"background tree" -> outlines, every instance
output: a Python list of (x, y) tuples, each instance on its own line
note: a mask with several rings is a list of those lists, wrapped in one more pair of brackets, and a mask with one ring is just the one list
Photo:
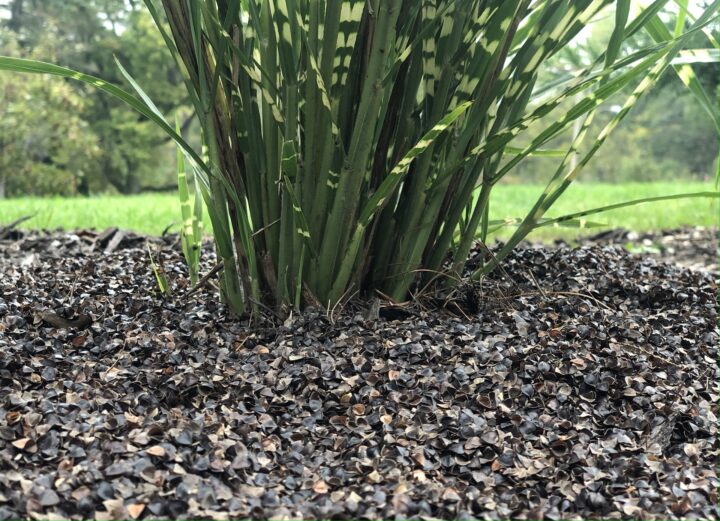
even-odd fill
[[(83, 117), (86, 113), (87, 103), (82, 93), (86, 88), (40, 76), (27, 77), (24, 82), (6, 74), (0, 74), (0, 196), (32, 193), (40, 195), (74, 195), (82, 186), (96, 183), (95, 177), (100, 170), (99, 163), (101, 152), (97, 136)], [(5, 49), (20, 46), (11, 39), (12, 35), (0, 29), (0, 41)], [(43, 56), (51, 55), (52, 49), (40, 45), (34, 50)]]
[[(182, 106), (187, 99), (181, 76), (146, 10), (139, 3), (120, 0), (69, 0), (61, 2), (50, 2), (34, 0), (5, 0), (0, 7), (0, 54), (49, 60), (89, 73), (106, 77), (111, 81), (129, 87), (117, 68), (114, 57), (133, 70), (140, 81), (148, 86), (162, 111), (169, 113)], [(109, 191), (136, 193), (145, 188), (172, 185), (175, 179), (173, 146), (164, 134), (143, 118), (126, 110), (118, 101), (73, 82), (66, 82), (65, 95), (82, 100), (82, 107), (74, 103), (72, 115), (84, 123), (83, 135), (92, 136), (96, 144), (94, 162), (87, 162), (74, 172), (69, 171), (58, 177), (72, 177), (77, 180), (55, 193), (80, 193), (85, 194)], [(61, 130), (50, 120), (61, 117), (61, 112), (47, 100), (37, 98), (41, 91), (18, 85), (26, 94), (3, 98), (2, 103), (4, 112), (21, 113), (41, 109), (49, 118), (37, 117), (33, 127), (25, 125), (25, 132), (48, 136)], [(27, 182), (7, 186), (7, 195), (44, 194), (59, 184), (49, 179), (43, 183), (29, 182), (48, 176), (47, 165), (51, 156), (40, 159), (32, 153), (26, 157), (22, 171)], [(52, 162), (65, 168), (78, 168), (58, 160)], [(3, 73), (0, 80), (8, 83), (17, 82)], [(191, 120), (186, 118), (184, 128), (189, 129)], [(27, 135), (25, 141), (33, 142), (38, 140)], [(11, 173), (4, 172), (0, 176), (8, 179)], [(17, 128), (12, 134), (18, 135), (21, 129)], [(16, 168), (14, 179), (20, 175)]]

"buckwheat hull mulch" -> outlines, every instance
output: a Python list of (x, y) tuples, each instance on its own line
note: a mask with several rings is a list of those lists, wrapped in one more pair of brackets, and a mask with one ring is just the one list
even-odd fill
[[(227, 315), (207, 287), (186, 299), (183, 263), (175, 245), (155, 239), (176, 296), (159, 298), (143, 239), (127, 233), (110, 249), (112, 238), (89, 232), (74, 234), (18, 234), (0, 243), (0, 518), (76, 519), (255, 518), (717, 519), (717, 340), (716, 287), (713, 274), (690, 270), (606, 246), (520, 250), (504, 264), (504, 271), (440, 299), (422, 298), (410, 306), (309, 312), (275, 325), (266, 320), (252, 327)], [(206, 254), (205, 273), (213, 266), (212, 254)]]

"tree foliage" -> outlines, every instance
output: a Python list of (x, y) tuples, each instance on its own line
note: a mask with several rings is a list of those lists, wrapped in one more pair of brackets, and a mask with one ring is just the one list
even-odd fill
[[(87, 110), (87, 103), (80, 91), (88, 89), (40, 76), (31, 76), (22, 81), (8, 74), (0, 74), (0, 196), (23, 194), (54, 195), (74, 195), (82, 186), (93, 182), (93, 174), (99, 171), (99, 161), (101, 153), (97, 137), (83, 117)], [(35, 51), (46, 57), (52, 50), (48, 48), (39, 47)], [(5, 33), (4, 45), (6, 49), (17, 44), (9, 39)]]
[[(7, 179), (6, 195), (38, 194), (85, 194), (112, 191), (135, 193), (146, 187), (173, 185), (174, 179), (174, 149), (169, 139), (150, 122), (126, 110), (121, 103), (86, 86), (71, 82), (42, 89), (37, 84), (38, 78), (23, 83), (2, 72), (0, 84), (14, 85), (14, 94), (5, 96), (0, 101), (0, 111), (23, 116), (24, 123), (3, 134), (2, 140), (19, 139), (28, 146), (40, 142), (49, 143), (55, 135), (59, 143), (64, 134), (77, 136), (73, 162), (65, 161), (61, 147), (23, 149), (23, 155), (5, 156), (3, 163), (14, 167), (3, 166), (0, 177)], [(121, 0), (65, 0), (59, 3), (36, 0), (6, 0), (0, 3), (0, 13), (4, 9), (5, 17), (0, 17), (0, 54), (52, 61), (129, 86), (116, 67), (114, 56), (131, 69), (145, 83), (163, 111), (172, 112), (188, 102), (180, 74), (147, 12), (140, 3)], [(66, 116), (68, 121), (56, 124)], [(64, 97), (65, 105), (58, 99)]]

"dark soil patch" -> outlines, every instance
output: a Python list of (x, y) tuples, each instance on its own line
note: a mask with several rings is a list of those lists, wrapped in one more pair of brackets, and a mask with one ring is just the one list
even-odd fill
[[(205, 288), (188, 299), (158, 297), (143, 238), (127, 235), (117, 242), (94, 234), (13, 234), (0, 244), (0, 518), (220, 518), (235, 517), (312, 518), (572, 518), (715, 519), (717, 515), (717, 341), (716, 286), (711, 274), (632, 255), (617, 247), (593, 245), (574, 250), (521, 249), (504, 264), (504, 271), (457, 292), (439, 309), (381, 307), (377, 314), (345, 309), (332, 314), (309, 311), (280, 325), (262, 324), (253, 328), (230, 318)], [(184, 266), (172, 239), (154, 239), (177, 295), (183, 293)], [(76, 321), (86, 316), (91, 323), (65, 328), (56, 319)]]

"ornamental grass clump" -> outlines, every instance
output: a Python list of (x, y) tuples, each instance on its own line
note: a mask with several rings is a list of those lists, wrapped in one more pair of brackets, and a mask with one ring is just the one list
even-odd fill
[[(153, 120), (177, 141), (206, 203), (222, 265), (221, 286), (224, 298), (239, 314), (260, 303), (284, 310), (309, 304), (331, 306), (350, 295), (378, 292), (395, 300), (407, 299), (416, 285), (455, 284), (475, 240), (485, 241), (494, 228), (515, 223), (516, 232), (500, 251), (483, 259), (473, 278), (491, 271), (532, 229), (554, 223), (583, 226), (586, 213), (550, 219), (543, 216), (587, 164), (618, 123), (668, 68), (675, 68), (684, 82), (701, 98), (702, 89), (692, 71), (692, 56), (682, 50), (692, 35), (702, 34), (717, 14), (720, 1), (711, 2), (701, 13), (687, 13), (686, 2), (677, 2), (674, 30), (668, 29), (659, 15), (668, 2), (657, 0), (633, 11), (628, 0), (166, 0), (145, 2), (182, 71), (202, 129), (203, 153), (195, 152), (173, 129), (126, 71), (137, 97), (92, 77), (47, 64), (8, 58), (0, 60), (0, 68), (57, 74), (86, 81), (121, 98)], [(488, 219), (493, 187), (525, 157), (548, 152), (542, 146), (575, 126), (571, 145), (559, 155), (557, 170), (527, 216), (501, 223)], [(537, 83), (543, 65), (578, 36), (602, 12), (614, 17), (614, 28), (604, 53), (583, 69), (544, 86)], [(593, 116), (603, 102), (626, 92), (622, 107), (598, 135), (588, 136)], [(650, 33), (655, 43), (629, 51), (626, 43), (642, 32)], [(530, 139), (523, 139), (526, 130), (552, 112), (558, 116)], [(709, 101), (707, 108), (720, 130), (717, 108)], [(188, 212), (185, 227), (193, 228)], [(692, 196), (718, 196), (711, 192)]]

